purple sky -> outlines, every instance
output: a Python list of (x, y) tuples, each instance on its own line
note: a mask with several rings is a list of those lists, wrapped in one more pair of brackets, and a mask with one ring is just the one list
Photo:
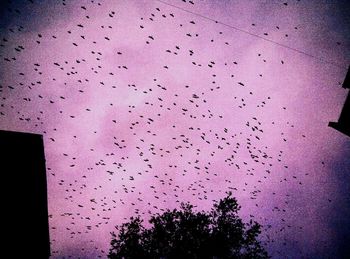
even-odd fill
[(251, 215), (266, 228), (262, 235), (273, 258), (336, 257), (342, 253), (341, 242), (349, 232), (349, 159), (350, 143), (347, 137), (327, 126), (329, 121), (337, 121), (347, 94), (341, 87), (349, 62), (349, 19), (345, 16), (347, 5), (342, 1), (198, 1), (165, 0), (171, 6), (155, 0), (85, 1), (40, 1), (3, 4), (0, 14), (0, 129), (39, 133), (44, 135), (47, 168), (52, 258), (73, 257), (94, 258), (108, 254), (110, 233), (115, 225), (123, 222), (136, 212), (147, 219), (149, 213), (179, 207), (179, 201), (190, 201), (201, 209), (207, 209), (231, 189), (242, 206), (241, 215), (248, 221)]

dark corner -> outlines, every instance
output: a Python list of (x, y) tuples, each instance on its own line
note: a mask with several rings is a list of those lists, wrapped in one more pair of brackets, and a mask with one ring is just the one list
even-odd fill
[(49, 258), (50, 250), (48, 213), (47, 190), (46, 174), (43, 139), (42, 135), (5, 131), (0, 131), (0, 141), (1, 173), (3, 177), (3, 198), (5, 205), (2, 211), (5, 218), (4, 233), (4, 249), (3, 253), (8, 255), (8, 258)]
[[(338, 122), (329, 122), (329, 126), (350, 137), (350, 94), (348, 93), (346, 100), (340, 115)], [(350, 68), (349, 68), (345, 79), (342, 86), (343, 88), (348, 89), (350, 88)]]

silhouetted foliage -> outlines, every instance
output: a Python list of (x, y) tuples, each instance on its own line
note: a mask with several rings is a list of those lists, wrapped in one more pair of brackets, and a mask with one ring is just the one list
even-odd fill
[(260, 233), (260, 225), (256, 222), (244, 223), (238, 215), (240, 207), (230, 192), (227, 196), (214, 205), (210, 212), (195, 212), (192, 205), (188, 203), (181, 205), (181, 209), (168, 210), (162, 214), (153, 215), (150, 220), (151, 227), (147, 229), (142, 225), (143, 221), (138, 217), (131, 217), (129, 222), (116, 227), (119, 233), (118, 234), (112, 233), (111, 248), (108, 257), (112, 259), (140, 259), (144, 258), (156, 259), (160, 258), (169, 259), (184, 259), (188, 258), (195, 259), (209, 259), (238, 258), (243, 259), (254, 258), (269, 258), (268, 254), (257, 238)]

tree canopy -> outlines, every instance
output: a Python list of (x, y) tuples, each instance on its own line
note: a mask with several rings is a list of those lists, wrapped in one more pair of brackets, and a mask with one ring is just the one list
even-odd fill
[(112, 233), (111, 246), (108, 257), (112, 259), (156, 259), (160, 258), (165, 259), (185, 259), (189, 258), (194, 259), (223, 259), (230, 258), (235, 259), (262, 258), (269, 258), (268, 254), (259, 240), (258, 237), (261, 232), (261, 226), (256, 222), (252, 220), (246, 223), (238, 216), (239, 206), (236, 199), (232, 197), (232, 193), (228, 193), (226, 197), (214, 204), (212, 209), (207, 212), (194, 210), (194, 206), (189, 203), (182, 203), (180, 209), (168, 210), (162, 214), (154, 214), (149, 221), (151, 226), (148, 228), (143, 227), (143, 220), (139, 217), (131, 217), (129, 222), (116, 227), (118, 234)]

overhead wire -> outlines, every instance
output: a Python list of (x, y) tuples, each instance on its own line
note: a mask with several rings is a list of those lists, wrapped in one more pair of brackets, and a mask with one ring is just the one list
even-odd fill
[(327, 63), (340, 68), (347, 70), (349, 68), (335, 62), (313, 55), (304, 51), (287, 45), (267, 38), (259, 35), (229, 24), (225, 23), (204, 15), (192, 11), (173, 4), (171, 4), (165, 1), (161, 0), (154, 0), (168, 6), (172, 7), (191, 14), (202, 18), (216, 23), (246, 34), (252, 36), (279, 46), (290, 50), (298, 53), (312, 58), (317, 59), (322, 62)]

